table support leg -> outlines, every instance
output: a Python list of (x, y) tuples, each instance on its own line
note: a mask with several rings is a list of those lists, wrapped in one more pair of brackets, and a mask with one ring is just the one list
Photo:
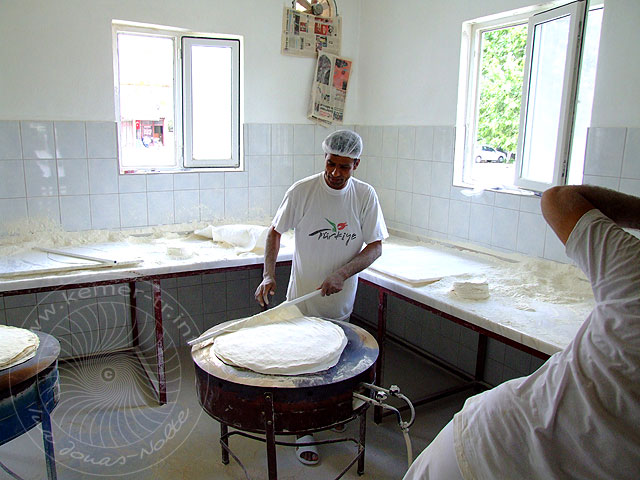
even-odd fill
[(276, 446), (275, 434), (274, 415), (273, 397), (271, 392), (267, 392), (265, 395), (265, 427), (267, 451), (268, 477), (269, 480), (277, 480), (277, 469)]
[[(221, 456), (222, 460), (222, 463), (226, 465), (229, 464), (228, 440), (227, 433), (228, 435), (228, 427), (226, 423), (220, 422), (220, 431), (221, 443), (223, 443)], [(227, 446), (226, 450), (224, 447)]]
[(364, 475), (365, 453), (366, 429), (366, 415), (367, 409), (365, 409), (360, 413), (359, 438), (360, 445), (359, 447), (361, 450), (361, 454), (359, 458), (358, 463), (357, 471), (358, 475)]
[(153, 300), (156, 336), (156, 352), (157, 362), (158, 384), (158, 401), (161, 406), (167, 403), (166, 383), (165, 370), (164, 349), (163, 326), (161, 289), (160, 280), (155, 279), (152, 281), (153, 293)]
[[(379, 354), (376, 365), (376, 385), (381, 386), (383, 384), (385, 347), (386, 333), (386, 322), (387, 294), (380, 287), (378, 290), (378, 316), (377, 339), (379, 350)], [(374, 409), (374, 421), (377, 425), (381, 423), (383, 414), (382, 408), (376, 406)]]

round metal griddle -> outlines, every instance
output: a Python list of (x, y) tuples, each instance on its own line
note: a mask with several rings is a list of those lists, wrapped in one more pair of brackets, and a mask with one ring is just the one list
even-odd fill
[(310, 431), (322, 429), (347, 420), (353, 416), (352, 392), (358, 391), (360, 382), (373, 383), (375, 376), (374, 366), (378, 355), (378, 345), (374, 337), (361, 328), (345, 322), (330, 320), (342, 328), (347, 336), (348, 342), (337, 365), (328, 370), (316, 373), (293, 376), (277, 375), (267, 375), (228, 365), (210, 353), (209, 346), (199, 350), (191, 349), (196, 369), (196, 386), (201, 406), (215, 419), (242, 430), (256, 432), (265, 432), (265, 419), (264, 415), (265, 393), (272, 392), (276, 433)]

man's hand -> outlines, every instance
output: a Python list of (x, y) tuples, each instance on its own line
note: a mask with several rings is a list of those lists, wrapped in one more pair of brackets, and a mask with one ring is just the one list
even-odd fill
[(338, 272), (334, 272), (325, 279), (320, 288), (322, 292), (321, 295), (324, 296), (328, 296), (332, 294), (340, 292), (343, 288), (344, 280), (345, 280)]
[(274, 277), (269, 276), (265, 276), (262, 282), (257, 288), (255, 292), (255, 298), (261, 306), (269, 305), (269, 295), (273, 296), (275, 293), (277, 285)]

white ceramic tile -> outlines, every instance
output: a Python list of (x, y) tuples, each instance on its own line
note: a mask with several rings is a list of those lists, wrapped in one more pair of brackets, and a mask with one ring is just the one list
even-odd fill
[(146, 188), (148, 192), (165, 191), (169, 191), (173, 190), (174, 174), (149, 174), (145, 175), (146, 179)]
[(267, 186), (260, 187), (249, 187), (248, 208), (248, 215), (249, 219), (256, 219), (256, 220), (267, 217), (270, 217), (271, 197), (271, 188)]
[(146, 192), (146, 180), (144, 174), (119, 174), (118, 177), (119, 193), (133, 193)]
[(380, 181), (380, 186), (383, 188), (394, 190), (396, 189), (397, 169), (397, 158), (393, 157), (386, 157), (381, 160), (382, 169)]
[(450, 200), (447, 198), (433, 197), (432, 195), (430, 203), (429, 224), (429, 230), (431, 230), (442, 233), (447, 233), (448, 229), (449, 210)]
[(520, 212), (518, 224), (517, 244), (516, 249), (518, 252), (537, 257), (542, 257), (544, 253), (545, 237), (546, 223), (541, 214), (537, 214), (525, 212)]
[(26, 195), (24, 168), (23, 160), (0, 160), (0, 198), (10, 198), (25, 197)]
[(469, 225), (469, 240), (489, 245), (491, 243), (491, 239), (493, 215), (493, 206), (471, 203)]
[(398, 158), (397, 162), (397, 166), (396, 189), (400, 191), (412, 192), (413, 188), (414, 168), (414, 162), (415, 161), (401, 158)]
[(617, 191), (619, 187), (620, 181), (619, 177), (611, 177), (591, 175), (583, 175), (583, 185), (592, 185), (612, 189)]
[(215, 221), (224, 218), (224, 208), (225, 206), (224, 189), (204, 189), (200, 191), (200, 210), (201, 208), (200, 216), (202, 221)]
[(30, 219), (48, 219), (59, 225), (60, 221), (60, 211), (58, 197), (54, 196), (55, 197), (33, 197), (27, 199), (28, 213)]
[(225, 187), (224, 180), (225, 172), (206, 172), (199, 174), (200, 182), (200, 189), (221, 189)]
[[(324, 155), (324, 151), (322, 149), (322, 143), (328, 135), (336, 130), (335, 126), (314, 125), (314, 153)], [(367, 149), (366, 143), (364, 148)], [(366, 155), (370, 155), (369, 151)]]
[(199, 173), (180, 173), (178, 174), (174, 174), (173, 185), (174, 190), (197, 190), (199, 187)]
[(281, 204), (288, 187), (284, 186), (271, 186), (271, 210), (270, 215), (273, 216)]
[(27, 159), (49, 159), (54, 158), (55, 150), (54, 143), (53, 122), (20, 121), (22, 144), (23, 158)]
[(395, 213), (394, 217), (396, 222), (402, 223), (407, 225), (411, 225), (412, 207), (412, 200), (413, 194), (409, 192), (401, 191), (396, 191), (396, 204)]
[(434, 128), (429, 126), (420, 126), (416, 127), (415, 146), (415, 159), (420, 160), (425, 160), (429, 161), (433, 160)]
[(58, 183), (56, 161), (52, 159), (41, 159), (39, 160), (25, 160), (24, 164), (27, 195), (31, 197), (40, 196), (49, 196), (58, 194)]
[(430, 197), (426, 195), (412, 194), (412, 204), (411, 225), (421, 229), (427, 229), (429, 223), (430, 201)]
[(588, 130), (587, 146), (584, 171), (585, 175), (594, 175), (619, 177), (621, 172), (622, 162), (626, 132), (625, 128), (605, 128), (595, 127)]
[(499, 192), (495, 194), (495, 206), (502, 208), (506, 208), (515, 210), (519, 210), (520, 204), (520, 197), (519, 195), (503, 193)]
[(179, 191), (174, 191), (174, 199), (175, 223), (184, 223), (194, 221), (198, 221), (200, 218), (200, 213), (199, 190), (183, 190)]
[(317, 173), (321, 172), (325, 170), (326, 162), (325, 156), (323, 155), (314, 155), (314, 171)]
[(375, 156), (383, 156), (383, 149), (384, 127), (380, 126), (370, 126), (368, 134), (369, 136), (368, 140), (368, 144), (364, 145), (363, 150), (366, 151), (366, 156), (372, 155)]
[(478, 194), (474, 194), (471, 198), (471, 202), (484, 205), (494, 205), (495, 201), (496, 193), (489, 191), (483, 191)]
[(414, 159), (415, 155), (416, 127), (408, 126), (399, 127), (398, 134), (398, 150), (397, 157), (405, 159)]
[[(297, 181), (317, 173), (314, 167), (314, 155), (295, 155), (293, 161), (293, 182)], [(356, 170), (359, 170), (360, 166), (358, 166)]]
[(84, 195), (89, 193), (89, 185), (88, 164), (86, 159), (57, 159), (59, 195)]
[(11, 229), (12, 225), (28, 217), (26, 198), (12, 198), (10, 199), (0, 199), (0, 218), (2, 219), (0, 222), (0, 233), (6, 233)]
[(79, 196), (66, 196), (60, 197), (61, 221), (63, 228), (68, 231), (78, 231), (91, 229), (91, 216), (89, 195), (83, 195)]
[(413, 193), (425, 195), (431, 195), (432, 163), (429, 161), (418, 161), (416, 160), (414, 164)]
[(247, 218), (248, 214), (248, 188), (225, 188), (225, 219), (232, 221), (237, 221), (241, 222)]
[(399, 131), (398, 127), (392, 126), (384, 126), (383, 129), (383, 134), (382, 155), (385, 157), (398, 157), (398, 153)]
[(174, 213), (173, 192), (151, 192), (147, 191), (147, 197), (148, 225), (174, 224)]
[(640, 197), (640, 180), (634, 179), (628, 179), (622, 178), (620, 181), (619, 191), (623, 193)]
[(541, 197), (537, 196), (521, 196), (520, 201), (520, 211), (524, 211), (530, 213), (541, 214), (541, 210), (540, 203)]
[(464, 239), (468, 238), (469, 234), (470, 214), (471, 206), (470, 202), (466, 202), (454, 200), (450, 200), (449, 209), (448, 234)]
[(293, 154), (313, 155), (315, 151), (315, 130), (314, 125), (296, 124), (294, 127), (293, 137), (294, 141), (293, 146)]
[(454, 142), (455, 136), (453, 127), (443, 126), (434, 127), (433, 146), (433, 161), (451, 163), (453, 163), (454, 155)]
[(452, 185), (450, 192), (450, 199), (465, 202), (471, 202), (471, 196), (464, 193), (471, 192), (472, 190), (468, 188), (464, 187), (460, 187)]
[(120, 211), (121, 227), (135, 227), (147, 225), (147, 198), (146, 193), (120, 193)]
[(245, 143), (245, 151), (247, 155), (266, 155), (270, 154), (271, 148), (271, 126), (268, 124), (246, 124)]
[(506, 250), (512, 251), (516, 250), (517, 233), (517, 229), (519, 213), (517, 210), (513, 210), (495, 207), (493, 211), (492, 237), (491, 242), (492, 246), (500, 247)]
[(22, 159), (22, 153), (19, 122), (15, 121), (0, 121), (0, 159)]
[(101, 158), (106, 159), (117, 158), (116, 125), (114, 122), (87, 122), (85, 125), (86, 129), (87, 145), (87, 154), (88, 158), (93, 159)]
[(120, 219), (119, 194), (105, 194), (103, 195), (90, 195), (91, 210), (92, 228), (97, 229), (103, 229), (120, 228)]
[(101, 194), (118, 193), (118, 167), (117, 160), (113, 158), (91, 158), (88, 160), (89, 172), (89, 190), (91, 194)]
[(622, 173), (622, 177), (625, 178), (640, 179), (640, 128), (627, 128), (627, 132), (623, 158)]
[(544, 258), (555, 261), (565, 263), (571, 263), (565, 252), (565, 247), (551, 228), (547, 224), (545, 231)]
[(432, 169), (430, 193), (433, 196), (449, 198), (452, 183), (453, 165), (451, 164), (439, 162), (432, 162)]
[(367, 157), (361, 161), (367, 163), (366, 170), (366, 174), (368, 181), (372, 186), (376, 187), (380, 187), (382, 183), (383, 172), (382, 171), (382, 164), (383, 160), (379, 157), (371, 156), (372, 157), (367, 156)]
[(294, 130), (293, 125), (285, 124), (275, 124), (271, 126), (271, 155), (288, 155), (293, 154), (294, 138)]
[(59, 159), (67, 159), (71, 158), (78, 159), (87, 157), (86, 142), (85, 126), (84, 122), (79, 122), (64, 121), (60, 122), (54, 122), (56, 157)]
[(282, 155), (275, 155), (271, 157), (271, 185), (276, 186), (290, 186), (293, 182), (293, 156), (289, 155), (286, 156)]
[[(248, 175), (248, 187), (263, 186), (269, 186), (271, 178), (271, 157), (267, 155), (262, 155), (258, 156), (246, 156), (246, 163)], [(313, 157), (311, 157), (311, 158), (313, 162)]]
[(385, 221), (391, 222), (395, 221), (396, 199), (396, 191), (388, 189), (380, 188), (376, 188), (376, 190)]
[(243, 172), (225, 172), (225, 188), (237, 188), (248, 187), (249, 177), (249, 173), (245, 171)]

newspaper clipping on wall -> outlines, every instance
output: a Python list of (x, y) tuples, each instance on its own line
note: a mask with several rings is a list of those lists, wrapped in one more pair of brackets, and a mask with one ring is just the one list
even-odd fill
[(343, 124), (343, 119), (347, 90), (353, 61), (324, 52), (318, 52), (318, 58), (314, 75), (310, 102), (309, 107), (308, 118), (324, 124)]
[(339, 54), (341, 45), (341, 16), (323, 18), (284, 7), (281, 53), (289, 55), (315, 58), (319, 51), (335, 54)]

